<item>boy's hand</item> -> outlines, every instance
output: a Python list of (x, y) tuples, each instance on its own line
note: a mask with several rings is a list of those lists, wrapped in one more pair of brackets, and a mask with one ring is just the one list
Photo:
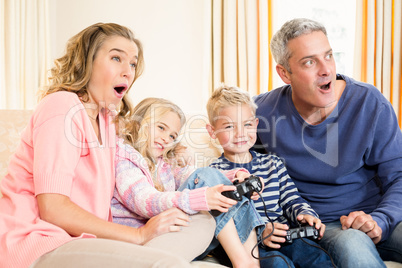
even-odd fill
[[(285, 224), (275, 223), (274, 224), (274, 231), (272, 235), (265, 239), (264, 239), (263, 243), (267, 246), (274, 249), (278, 249), (282, 247), (280, 244), (286, 242), (285, 236), (287, 235), (287, 230), (289, 230), (289, 226)], [(272, 223), (268, 222), (264, 231), (262, 235), (262, 237), (264, 237), (268, 235), (272, 232)]]
[(235, 175), (235, 180), (236, 178), (239, 182), (239, 183), (243, 182), (246, 178), (250, 177), (250, 173), (244, 171), (238, 170), (240, 171), (237, 171)]
[(315, 229), (319, 230), (319, 236), (318, 240), (319, 240), (323, 237), (325, 230), (326, 226), (321, 221), (321, 220), (311, 215), (307, 214), (301, 214), (297, 216), (297, 220), (302, 223), (306, 223), (311, 226), (314, 226), (315, 223)]
[[(253, 192), (252, 196), (251, 197), (252, 200), (257, 200), (261, 197), (260, 196), (257, 192)], [(260, 192), (259, 192), (261, 195), (264, 189), (264, 185), (265, 187), (263, 179), (260, 177), (259, 178), (261, 182), (262, 188)]]
[[(243, 182), (243, 181), (251, 176), (252, 175), (248, 172), (243, 171), (239, 170), (240, 171), (237, 171), (235, 175), (235, 179), (238, 180), (239, 183)], [(255, 192), (253, 192), (252, 196), (250, 198), (253, 200), (257, 200), (261, 197)], [(262, 188), (260, 192), (261, 194), (264, 188), (264, 182), (262, 178), (260, 176), (259, 178), (261, 182)]]
[(223, 195), (222, 194), (223, 191), (232, 191), (236, 189), (236, 187), (235, 186), (231, 186), (220, 184), (213, 187), (211, 187), (207, 188), (206, 192), (206, 196), (208, 207), (211, 210), (217, 210), (221, 212), (227, 212), (229, 208), (237, 203), (237, 201), (229, 198)]

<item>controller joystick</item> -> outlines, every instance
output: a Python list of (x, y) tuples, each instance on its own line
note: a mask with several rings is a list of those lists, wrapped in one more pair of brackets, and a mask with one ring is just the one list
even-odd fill
[[(243, 182), (239, 183), (239, 182), (240, 181), (236, 180), (232, 183), (236, 186), (236, 189), (232, 191), (226, 191), (222, 192), (222, 195), (237, 201), (241, 201), (243, 196), (244, 196), (250, 199), (254, 191), (255, 192), (260, 192), (262, 189), (262, 184), (260, 178), (256, 176), (252, 175), (250, 177), (245, 179)], [(217, 210), (211, 210), (211, 215), (216, 217), (217, 216), (221, 214), (221, 212)]]

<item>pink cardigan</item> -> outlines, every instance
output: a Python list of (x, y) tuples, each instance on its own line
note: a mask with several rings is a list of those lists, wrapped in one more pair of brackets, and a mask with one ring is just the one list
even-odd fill
[(116, 150), (116, 186), (112, 203), (112, 214), (114, 222), (138, 228), (144, 225), (152, 217), (172, 207), (177, 207), (190, 214), (194, 214), (201, 210), (208, 210), (205, 187), (197, 189), (191, 191), (187, 189), (181, 192), (176, 191), (184, 180), (196, 169), (194, 167), (188, 166), (181, 168), (174, 168), (160, 157), (157, 164), (158, 176), (164, 188), (164, 193), (155, 189), (151, 174), (147, 164), (142, 155), (131, 146), (127, 144), (120, 138), (117, 143)]
[[(100, 146), (85, 109), (76, 94), (67, 92), (56, 92), (45, 97), (39, 104), (28, 125), (22, 134), (21, 142), (8, 167), (8, 173), (2, 181), (0, 187), (4, 197), (0, 199), (0, 267), (27, 267), (39, 257), (65, 243), (77, 238), (71, 236), (62, 229), (40, 219), (37, 202), (36, 195), (43, 193), (58, 193), (69, 197), (72, 201), (88, 211), (105, 220), (111, 220), (110, 203), (115, 183), (114, 168), (115, 142), (115, 127), (103, 109), (99, 114), (99, 119), (102, 142)], [(83, 234), (79, 237), (96, 237), (90, 234)]]

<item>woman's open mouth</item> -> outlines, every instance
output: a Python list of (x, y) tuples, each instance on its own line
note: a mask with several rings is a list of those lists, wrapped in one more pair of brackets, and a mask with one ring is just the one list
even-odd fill
[(119, 86), (115, 86), (114, 89), (118, 97), (122, 97), (124, 93), (127, 89), (127, 86), (125, 85), (117, 85)]

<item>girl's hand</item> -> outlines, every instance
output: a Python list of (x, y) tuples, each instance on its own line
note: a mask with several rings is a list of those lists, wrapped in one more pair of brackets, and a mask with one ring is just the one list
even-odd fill
[(231, 186), (220, 184), (213, 187), (211, 187), (207, 188), (206, 192), (206, 196), (208, 207), (211, 210), (217, 210), (221, 212), (227, 212), (229, 208), (237, 203), (237, 201), (229, 198), (223, 195), (222, 194), (223, 191), (232, 191), (236, 189), (236, 187), (235, 186)]
[[(272, 235), (265, 239), (264, 239), (263, 243), (267, 246), (274, 249), (278, 249), (281, 248), (280, 243), (282, 243), (286, 242), (286, 241), (285, 237), (287, 233), (286, 231), (289, 230), (289, 226), (285, 224), (275, 223), (274, 224), (274, 231)], [(268, 222), (264, 231), (262, 235), (262, 237), (264, 237), (268, 235), (272, 232), (272, 223)]]
[(149, 219), (145, 225), (139, 229), (143, 237), (144, 244), (149, 241), (158, 236), (170, 232), (178, 232), (184, 227), (189, 226), (190, 217), (185, 213), (181, 210), (177, 208), (171, 208)]
[(318, 231), (319, 229), (319, 240), (323, 237), (325, 230), (326, 226), (321, 221), (321, 220), (311, 215), (307, 214), (301, 214), (297, 216), (297, 220), (302, 223), (306, 223), (313, 227), (315, 224), (315, 227)]

